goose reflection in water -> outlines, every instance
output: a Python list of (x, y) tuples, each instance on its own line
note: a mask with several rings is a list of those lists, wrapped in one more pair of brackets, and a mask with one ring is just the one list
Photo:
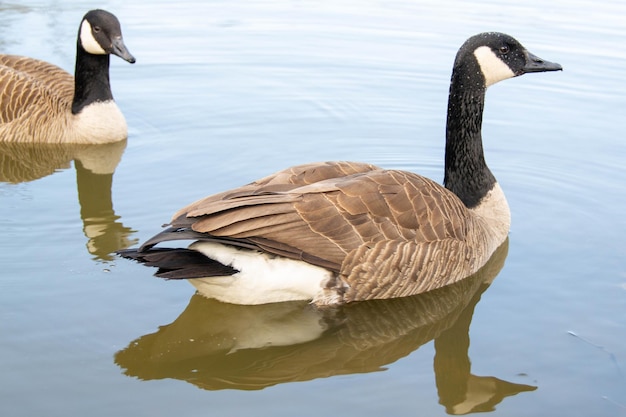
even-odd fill
[(526, 391), (533, 391), (537, 387), (504, 381), (495, 377), (474, 376), (471, 372), (468, 354), (470, 325), (474, 309), (482, 295), (503, 266), (508, 250), (508, 239), (494, 254), (488, 263), (476, 274), (453, 285), (412, 297), (362, 302), (337, 307), (319, 308), (302, 302), (294, 302), (249, 306), (225, 304), (194, 295), (181, 315), (169, 325), (161, 326), (157, 332), (140, 337), (115, 355), (115, 361), (127, 375), (146, 380), (169, 378), (184, 380), (206, 390), (236, 389), (243, 390), (256, 390), (283, 383), (347, 374), (383, 371), (385, 366), (409, 354), (434, 338), (435, 347), (434, 370), (440, 402), (451, 415), (491, 410), (506, 397)]
[(70, 167), (73, 160), (76, 168), (78, 197), (84, 234), (88, 239), (87, 248), (96, 260), (110, 261), (114, 258), (111, 254), (117, 250), (126, 248), (137, 243), (137, 239), (129, 239), (134, 231), (118, 221), (120, 217), (114, 213), (111, 191), (113, 175), (126, 147), (126, 140), (115, 143), (103, 145), (40, 144), (0, 143), (0, 181), (14, 184), (33, 181)]

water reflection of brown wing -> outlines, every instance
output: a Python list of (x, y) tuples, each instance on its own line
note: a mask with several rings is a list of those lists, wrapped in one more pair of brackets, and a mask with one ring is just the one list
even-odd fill
[(76, 168), (78, 197), (81, 208), (81, 215), (85, 234), (88, 238), (87, 249), (97, 260), (109, 260), (113, 258), (111, 254), (117, 250), (126, 248), (138, 242), (128, 238), (134, 231), (117, 221), (120, 217), (114, 214), (111, 191), (113, 174), (126, 147), (126, 141), (103, 145), (80, 145), (0, 143), (0, 181), (14, 184), (36, 180), (70, 167), (73, 160)]
[(36, 144), (23, 144), (9, 143), (0, 141), (0, 181), (14, 184), (32, 181), (50, 175), (59, 170), (69, 168), (71, 163), (73, 150), (72, 147), (56, 145)]
[[(160, 327), (157, 332), (140, 337), (115, 355), (115, 361), (127, 375), (146, 380), (172, 378), (183, 380), (207, 390), (234, 389), (255, 390), (282, 383), (308, 380), (336, 375), (380, 371), (386, 366), (411, 353), (424, 344), (445, 334), (449, 341), (451, 332), (460, 333), (467, 339), (473, 310), (480, 297), (503, 266), (508, 247), (508, 240), (478, 273), (453, 285), (412, 297), (354, 303), (339, 307), (318, 309), (308, 304), (296, 302), (253, 306), (229, 305), (194, 295), (185, 311), (171, 324)], [(468, 367), (460, 372), (458, 379), (448, 382), (466, 387), (471, 376)], [(458, 358), (449, 358), (450, 363), (469, 362), (466, 348), (457, 350)], [(507, 395), (535, 388), (500, 381), (515, 389)], [(442, 400), (452, 388), (442, 382)], [(445, 371), (445, 365), (438, 363), (435, 372)], [(445, 355), (436, 357), (439, 362), (448, 360)]]

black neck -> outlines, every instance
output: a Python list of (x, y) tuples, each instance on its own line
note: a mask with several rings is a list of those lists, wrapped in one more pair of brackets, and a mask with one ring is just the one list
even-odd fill
[(72, 107), (72, 113), (77, 114), (85, 107), (94, 102), (103, 102), (113, 99), (109, 79), (109, 64), (110, 58), (108, 54), (99, 55), (89, 54), (84, 50), (79, 41), (77, 48), (77, 53), (75, 71), (75, 89)]
[(470, 64), (460, 65), (455, 65), (451, 81), (448, 108), (445, 157), (445, 168), (444, 183), (445, 187), (457, 195), (468, 208), (476, 207), (480, 201), (493, 187), (497, 181), (487, 166), (484, 157), (481, 133), (485, 94), (486, 90), (484, 78), (476, 61), (472, 60)]

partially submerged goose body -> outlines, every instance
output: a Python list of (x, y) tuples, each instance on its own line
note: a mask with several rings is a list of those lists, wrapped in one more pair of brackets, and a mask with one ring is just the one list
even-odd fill
[(113, 98), (109, 81), (109, 58), (112, 53), (133, 64), (136, 59), (130, 54), (123, 41), (119, 21), (113, 14), (103, 10), (91, 10), (83, 18), (78, 31), (75, 77), (53, 64), (31, 58), (13, 55), (0, 55), (0, 141), (9, 142), (95, 144), (111, 143), (127, 139), (127, 125), (125, 119)]

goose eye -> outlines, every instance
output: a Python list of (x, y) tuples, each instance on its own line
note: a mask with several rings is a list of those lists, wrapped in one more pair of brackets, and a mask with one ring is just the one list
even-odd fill
[(509, 51), (509, 46), (505, 45), (503, 46), (501, 46), (499, 50), (501, 54), (507, 54)]
[(101, 28), (98, 26), (94, 26), (93, 28), (93, 32), (96, 33), (100, 32)]

